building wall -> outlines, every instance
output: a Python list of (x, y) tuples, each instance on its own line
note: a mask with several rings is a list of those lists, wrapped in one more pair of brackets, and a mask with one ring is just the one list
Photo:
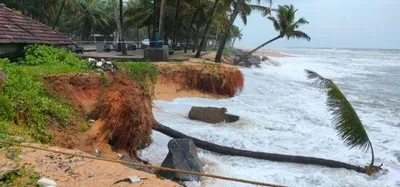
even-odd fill
[(25, 45), (23, 44), (0, 44), (0, 58), (7, 58), (11, 61), (16, 61), (18, 58), (23, 56), (23, 49)]

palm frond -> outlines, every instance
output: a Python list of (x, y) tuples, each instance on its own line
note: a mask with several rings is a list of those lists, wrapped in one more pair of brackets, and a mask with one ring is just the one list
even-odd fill
[(338, 133), (343, 142), (352, 148), (356, 147), (356, 146), (365, 151), (368, 151), (372, 146), (368, 136), (364, 127), (356, 112), (350, 103), (344, 95), (333, 81), (325, 78), (313, 71), (305, 70), (307, 74), (307, 78), (314, 80), (312, 85), (318, 88), (327, 90), (327, 105), (328, 109), (333, 117), (332, 120)]
[(244, 12), (240, 12), (240, 15), (244, 25), (248, 24), (247, 23), (247, 14)]
[(271, 9), (268, 7), (267, 7), (260, 5), (255, 5), (249, 4), (251, 5), (248, 5), (250, 9), (261, 13), (263, 15), (261, 16), (266, 16), (271, 14)]
[(268, 19), (273, 22), (273, 25), (276, 31), (280, 31), (280, 27), (279, 24), (274, 17), (270, 16), (269, 15)]
[(287, 36), (288, 39), (292, 37), (294, 38), (301, 39), (306, 39), (308, 41), (312, 40), (310, 39), (312, 38), (305, 33), (301, 31), (293, 31), (291, 32), (287, 32), (286, 36)]

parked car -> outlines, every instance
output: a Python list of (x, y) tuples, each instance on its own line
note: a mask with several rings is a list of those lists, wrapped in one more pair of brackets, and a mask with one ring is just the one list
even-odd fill
[(73, 52), (76, 53), (83, 53), (84, 51), (84, 47), (82, 46), (77, 45), (79, 44), (71, 44), (73, 45), (68, 45), (68, 49)]
[(148, 39), (144, 39), (143, 41), (142, 39), (141, 48), (142, 49), (144, 49), (148, 47), (149, 45), (150, 47), (150, 40)]

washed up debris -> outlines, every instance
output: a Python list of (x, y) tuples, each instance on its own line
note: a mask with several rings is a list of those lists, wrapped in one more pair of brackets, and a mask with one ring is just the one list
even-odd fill
[(43, 177), (36, 182), (38, 183), (36, 184), (41, 185), (45, 187), (56, 187), (56, 185), (57, 185), (55, 181), (44, 177)]
[(97, 69), (99, 71), (109, 71), (114, 72), (116, 68), (112, 61), (107, 61), (104, 59), (97, 60), (93, 58), (88, 58), (88, 66), (93, 69)]
[(101, 157), (101, 154), (97, 148), (93, 154), (93, 156), (97, 157)]
[(141, 181), (141, 178), (137, 176), (129, 176), (128, 179), (129, 179), (131, 183), (136, 183)]
[(129, 176), (126, 178), (122, 179), (115, 182), (114, 184), (117, 184), (123, 182), (133, 183), (137, 183), (143, 180), (147, 180), (147, 178), (141, 178), (138, 176)]

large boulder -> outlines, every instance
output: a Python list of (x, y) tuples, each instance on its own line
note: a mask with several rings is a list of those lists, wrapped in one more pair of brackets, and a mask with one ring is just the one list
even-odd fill
[(237, 116), (230, 114), (226, 114), (227, 110), (226, 108), (210, 107), (199, 107), (193, 106), (195, 107), (192, 107), (188, 115), (189, 119), (202, 121), (205, 122), (214, 124), (224, 122), (234, 122), (239, 120), (239, 116)]
[(4, 73), (2, 69), (0, 69), (0, 89), (1, 89), (3, 85), (7, 82), (8, 79), (6, 74)]
[[(203, 173), (202, 165), (197, 153), (197, 149), (194, 143), (191, 139), (185, 138), (180, 139), (173, 139), (169, 141), (168, 146), (169, 152), (167, 156), (162, 163), (161, 166), (170, 168), (188, 171), (197, 172)], [(160, 171), (159, 174), (163, 177), (167, 179), (175, 180), (180, 181), (200, 181), (203, 177), (193, 175), (178, 173), (167, 171)]]
[(189, 119), (202, 121), (204, 122), (216, 124), (216, 123), (220, 123), (225, 121), (225, 114), (227, 110), (226, 108), (208, 107), (192, 107), (189, 113)]
[(250, 56), (247, 60), (250, 62), (248, 63), (252, 65), (249, 66), (253, 65), (257, 67), (260, 67), (261, 62), (261, 58), (260, 57), (256, 55), (254, 55)]
[[(234, 51), (234, 55), (235, 57), (233, 59), (234, 64), (237, 65), (245, 67), (249, 67), (253, 66), (260, 67), (261, 62), (262, 60), (260, 56), (256, 55), (250, 55), (245, 58), (247, 52), (244, 51), (240, 49), (235, 49)], [(240, 61), (241, 60), (243, 61)]]

